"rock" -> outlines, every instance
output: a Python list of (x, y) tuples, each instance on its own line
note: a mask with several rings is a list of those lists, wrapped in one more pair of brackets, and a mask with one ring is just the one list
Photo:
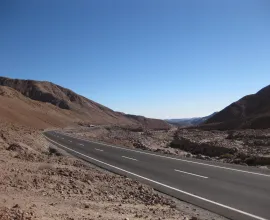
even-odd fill
[(199, 154), (194, 157), (197, 159), (205, 159), (205, 157), (203, 155)]
[(19, 208), (21, 207), (17, 204), (16, 204), (11, 208)]
[(234, 158), (233, 163), (238, 164), (242, 163), (242, 160), (239, 158), (236, 159), (235, 160)]
[(170, 207), (171, 208), (175, 209), (176, 207), (176, 205), (175, 204), (171, 204)]
[(139, 141), (138, 141), (134, 143), (133, 142), (133, 146), (140, 149), (145, 150), (149, 149), (143, 144)]
[(11, 143), (7, 149), (9, 151), (13, 151), (21, 153), (25, 150), (20, 144), (16, 143), (12, 143), (12, 145)]
[(211, 157), (207, 156), (205, 156), (204, 159), (207, 160), (211, 160)]

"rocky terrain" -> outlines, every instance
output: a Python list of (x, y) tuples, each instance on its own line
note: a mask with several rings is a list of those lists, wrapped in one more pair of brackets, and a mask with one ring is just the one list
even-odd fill
[(204, 131), (196, 129), (179, 129), (175, 134), (174, 139), (171, 143), (170, 146), (174, 148), (179, 149), (190, 152), (192, 154), (197, 156), (194, 157), (201, 159), (211, 159), (219, 160), (224, 162), (240, 164), (244, 165), (257, 166), (270, 166), (270, 130), (251, 130), (253, 129), (246, 130), (224, 131)]
[(248, 95), (233, 103), (207, 120), (201, 128), (208, 129), (217, 129), (221, 130), (238, 129), (263, 129), (270, 128), (270, 85), (257, 92), (256, 94)]
[(257, 166), (269, 168), (270, 162), (270, 130), (255, 130), (251, 129), (223, 131), (190, 129), (181, 129), (168, 125), (165, 121), (115, 112), (101, 105), (76, 94), (69, 90), (48, 82), (40, 82), (28, 80), (16, 80), (0, 77), (0, 211), (0, 220), (53, 219), (127, 219), (224, 219), (220, 217), (186, 203), (173, 200), (136, 181), (101, 170), (69, 155), (50, 144), (43, 138), (42, 133), (45, 129), (58, 129), (67, 133), (85, 138), (119, 145), (186, 157), (193, 157), (206, 160), (214, 160), (245, 165)]
[(115, 126), (99, 126), (91, 128), (83, 127), (77, 128), (72, 128), (72, 127), (64, 129), (64, 132), (88, 139), (122, 146), (127, 147), (153, 151), (174, 154), (179, 150), (168, 147), (173, 140), (176, 130), (176, 128), (173, 128), (167, 131), (155, 131), (151, 130), (131, 129), (125, 127)]
[(25, 126), (12, 124), (5, 122), (0, 122), (0, 129), (0, 219), (4, 220), (51, 219), (82, 219), (86, 220), (95, 219), (169, 219), (210, 219), (214, 218), (219, 219), (219, 217), (197, 208), (191, 205), (174, 201), (159, 194), (151, 188), (130, 179), (107, 172), (91, 166), (70, 156), (48, 144), (39, 131)]
[[(64, 127), (71, 124), (113, 124), (123, 125), (133, 127), (141, 127), (159, 130), (160, 129), (169, 129), (170, 125), (163, 120), (149, 119), (141, 116), (127, 115), (123, 113), (117, 112), (77, 94), (70, 90), (49, 82), (43, 81), (23, 80), (0, 77), (0, 94), (1, 100), (0, 115), (15, 122), (20, 122), (25, 123), (28, 121), (35, 123), (39, 127), (45, 128), (49, 126), (55, 127), (59, 126)], [(19, 112), (23, 112), (20, 114), (16, 114)]]
[[(139, 116), (128, 116), (113, 111), (80, 96), (76, 96), (71, 91), (47, 82), (26, 81), (1, 78), (0, 95), (0, 214), (0, 220), (58, 219), (62, 220), (121, 219), (125, 220), (136, 219), (222, 219), (221, 217), (180, 201), (175, 201), (158, 193), (151, 188), (136, 181), (101, 170), (69, 155), (47, 142), (42, 135), (43, 129), (58, 129), (69, 126), (84, 125), (80, 127), (88, 129), (91, 124), (124, 124), (126, 130), (139, 131), (146, 129), (168, 129), (169, 125), (160, 120), (150, 119)], [(89, 114), (89, 121), (85, 120)], [(87, 114), (82, 113), (89, 110)]]
[(212, 160), (245, 165), (265, 167), (270, 167), (270, 130), (254, 130), (218, 131), (205, 131), (197, 129), (181, 129), (173, 128), (167, 131), (155, 131), (147, 130), (139, 131), (122, 128), (118, 126), (99, 126), (101, 127), (87, 128), (83, 127), (74, 129), (73, 128), (65, 129), (65, 132), (78, 136), (92, 140), (104, 142), (128, 147), (135, 148), (168, 154), (178, 155), (188, 157), (193, 157), (206, 160)]

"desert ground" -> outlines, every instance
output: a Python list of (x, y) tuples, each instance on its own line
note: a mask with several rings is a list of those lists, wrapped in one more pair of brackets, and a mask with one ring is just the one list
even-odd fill
[(139, 129), (133, 129), (116, 126), (99, 126), (91, 128), (83, 126), (79, 128), (66, 128), (65, 132), (81, 137), (97, 141), (124, 146), (124, 147), (137, 148), (150, 151), (176, 155), (187, 157), (192, 157), (205, 160), (211, 160), (237, 164), (248, 166), (256, 166), (262, 168), (270, 168), (270, 129), (260, 130), (255, 130), (251, 129), (243, 130), (219, 131), (215, 130), (211, 131), (207, 131), (196, 129), (186, 129), (174, 127), (168, 130), (158, 131)]
[(205, 160), (215, 160), (224, 162), (241, 164), (245, 166), (257, 166), (265, 169), (270, 167), (270, 142), (269, 129), (262, 130), (256, 129), (221, 131), (213, 130), (209, 131), (193, 128), (184, 129), (173, 126), (161, 120), (153, 119), (116, 112), (60, 86), (47, 82), (11, 79), (0, 77), (0, 196), (0, 220), (53, 219), (65, 220), (116, 219), (173, 219), (200, 220), (224, 219), (224, 218), (194, 206), (159, 193), (149, 187), (131, 179), (105, 171), (72, 156), (54, 146), (46, 141), (41, 132), (47, 130), (56, 130), (92, 140), (119, 145), (125, 147), (136, 148), (186, 157), (193, 157)]
[(71, 156), (49, 144), (42, 135), (42, 130), (7, 122), (0, 122), (0, 167), (1, 171), (0, 176), (0, 220), (49, 219), (126, 219), (208, 219), (223, 219), (223, 218), (204, 210), (186, 203), (174, 200), (158, 193), (151, 188), (136, 181), (99, 169)]

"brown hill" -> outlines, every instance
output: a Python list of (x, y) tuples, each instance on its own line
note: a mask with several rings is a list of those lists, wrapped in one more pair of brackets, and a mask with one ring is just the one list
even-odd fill
[(5, 121), (13, 123), (17, 123), (31, 127), (39, 128), (58, 127), (64, 127), (73, 122), (71, 118), (72, 113), (66, 110), (60, 109), (57, 107), (50, 104), (40, 102), (32, 100), (24, 96), (17, 91), (9, 87), (0, 86), (0, 120), (5, 122)]
[(166, 130), (170, 128), (170, 125), (166, 122), (162, 120), (156, 119), (147, 118), (142, 116), (126, 114), (125, 116), (131, 120), (135, 121), (140, 124), (144, 127), (148, 129), (157, 130)]
[(202, 127), (204, 128), (229, 129), (249, 128), (258, 129), (270, 128), (270, 85), (261, 90), (255, 94), (249, 95), (242, 98), (236, 102), (233, 103), (206, 121)]
[(106, 107), (77, 94), (70, 90), (49, 82), (28, 80), (12, 79), (4, 77), (0, 77), (0, 118), (10, 121), (18, 122), (36, 127), (42, 128), (59, 126), (62, 127), (79, 122), (97, 124), (110, 124), (134, 126), (142, 126), (155, 129), (165, 129), (169, 127), (167, 123), (161, 120), (151, 119), (146, 118), (142, 121), (129, 117), (122, 113), (116, 112)]

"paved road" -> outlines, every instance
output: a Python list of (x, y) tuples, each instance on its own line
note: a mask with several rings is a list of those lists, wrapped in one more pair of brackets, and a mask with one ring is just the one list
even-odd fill
[(147, 184), (160, 191), (214, 212), (234, 220), (243, 220), (256, 219), (261, 220), (270, 219), (270, 171), (249, 167), (190, 159), (163, 155), (145, 151), (134, 150), (75, 138), (71, 136), (50, 131), (44, 133), (49, 141), (59, 147), (74, 155), (108, 170), (136, 179)]

